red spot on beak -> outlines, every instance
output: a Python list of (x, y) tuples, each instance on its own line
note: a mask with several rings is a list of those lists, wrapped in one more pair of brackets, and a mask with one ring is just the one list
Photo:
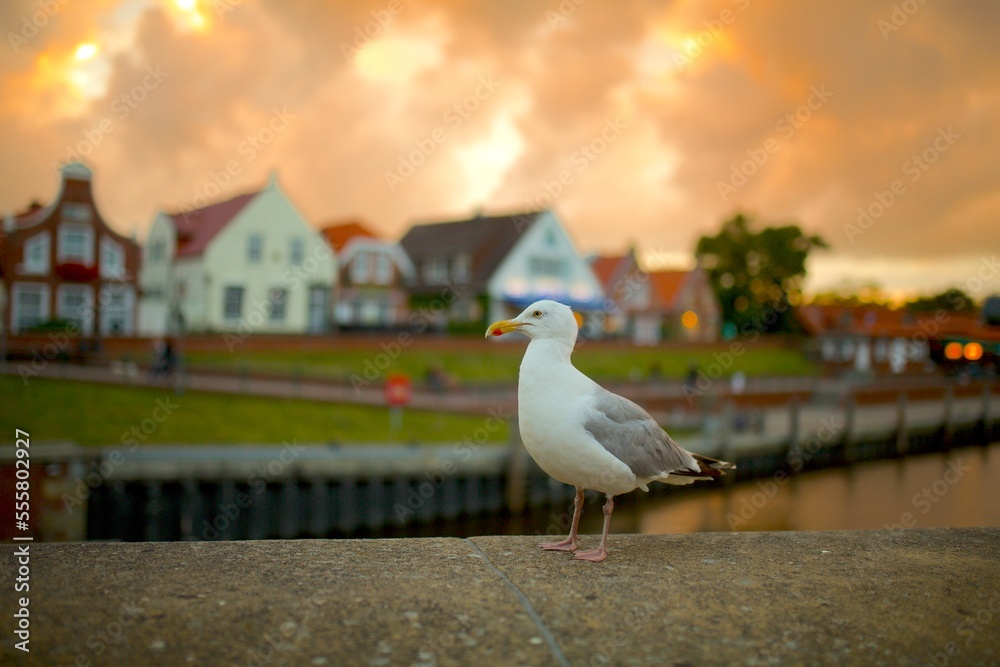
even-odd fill
[(493, 336), (499, 336), (503, 334), (503, 332), (501, 329), (497, 328), (492, 333)]

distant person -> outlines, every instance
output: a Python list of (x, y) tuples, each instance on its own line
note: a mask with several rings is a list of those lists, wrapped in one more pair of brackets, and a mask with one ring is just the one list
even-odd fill
[(176, 365), (176, 355), (172, 344), (170, 340), (157, 339), (154, 343), (154, 356), (153, 363), (151, 367), (151, 374), (153, 378), (169, 378), (173, 372)]

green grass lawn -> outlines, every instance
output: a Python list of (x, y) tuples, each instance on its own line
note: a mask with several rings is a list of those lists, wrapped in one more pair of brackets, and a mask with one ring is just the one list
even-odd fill
[[(225, 395), (191, 391), (177, 397), (168, 389), (141, 388), (35, 378), (25, 385), (18, 376), (0, 376), (0, 442), (13, 443), (15, 429), (27, 430), (34, 442), (45, 440), (71, 440), (83, 445), (117, 445), (135, 433), (143, 443), (246, 443), (279, 444), (284, 441), (304, 443), (352, 442), (455, 442), (472, 435), (487, 425), (486, 418), (406, 410), (400, 432), (391, 433), (388, 409), (286, 399)], [(491, 441), (506, 442), (508, 432), (505, 424), (490, 434)]]
[[(230, 354), (189, 353), (184, 358), (191, 369), (241, 370), (348, 380), (352, 375), (383, 378), (387, 373), (403, 373), (421, 380), (432, 365), (439, 365), (461, 383), (516, 382), (519, 364), (526, 345), (526, 344), (495, 344), (481, 351), (409, 348), (391, 358), (374, 341), (370, 350), (286, 351), (236, 351)], [(654, 364), (658, 365), (663, 379), (683, 378), (692, 362), (705, 370), (729, 350), (728, 345), (691, 348), (642, 348), (590, 346), (585, 343), (573, 354), (574, 362), (581, 371), (600, 381), (625, 380), (632, 376), (646, 377)], [(724, 368), (724, 377), (739, 370), (750, 376), (797, 376), (818, 374), (818, 367), (797, 350), (770, 346), (746, 346), (745, 352)]]

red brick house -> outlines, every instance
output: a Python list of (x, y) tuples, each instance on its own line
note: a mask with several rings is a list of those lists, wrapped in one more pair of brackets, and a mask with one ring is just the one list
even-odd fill
[(337, 257), (339, 274), (334, 301), (334, 318), (338, 326), (348, 328), (390, 328), (406, 325), (409, 310), (407, 285), (412, 282), (414, 270), (409, 258), (397, 243), (384, 240), (363, 223), (355, 221), (325, 225), (321, 232)]
[(605, 329), (609, 335), (628, 336), (637, 345), (654, 345), (664, 340), (696, 342), (712, 342), (718, 339), (721, 320), (721, 308), (705, 272), (699, 266), (694, 269), (665, 270), (648, 272), (642, 269), (636, 259), (633, 249), (624, 255), (597, 257), (592, 260), (591, 266), (601, 282), (608, 299)]
[(6, 216), (0, 236), (0, 280), (2, 284), (2, 325), (5, 332), (14, 335), (28, 333), (38, 326), (58, 320), (66, 323), (68, 331), (86, 337), (132, 335), (136, 328), (137, 277), (141, 252), (136, 242), (113, 231), (103, 219), (94, 201), (90, 170), (82, 164), (72, 163), (63, 168), (61, 188), (54, 202), (46, 207), (34, 203), (26, 212)]

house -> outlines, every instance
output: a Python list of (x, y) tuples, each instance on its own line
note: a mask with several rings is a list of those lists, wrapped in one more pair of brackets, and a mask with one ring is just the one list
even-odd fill
[(136, 242), (112, 230), (102, 216), (94, 200), (91, 169), (80, 163), (70, 163), (61, 169), (61, 189), (51, 205), (34, 204), (22, 214), (6, 216), (0, 236), (0, 281), (3, 285), (2, 328), (11, 335), (23, 334), (49, 322), (85, 337), (133, 335), (136, 326), (137, 282), (141, 252)]
[(935, 363), (949, 365), (956, 361), (994, 363), (1000, 347), (1000, 333), (977, 315), (943, 310), (918, 312), (902, 308), (891, 308), (877, 304), (813, 304), (796, 307), (795, 315), (805, 332), (814, 338), (817, 356), (831, 368), (859, 373), (925, 371), (934, 369)]
[(587, 261), (580, 256), (559, 219), (549, 209), (512, 215), (494, 216), (477, 215), (471, 219), (413, 225), (399, 242), (415, 267), (415, 277), (411, 292), (411, 306), (437, 326), (463, 326), (475, 329), (486, 321), (511, 317), (534, 301), (547, 298), (561, 301), (582, 312), (599, 313), (604, 301), (602, 288)]
[(610, 302), (609, 314), (605, 322), (605, 333), (629, 337), (636, 345), (654, 345), (664, 340), (695, 342), (712, 342), (718, 339), (721, 320), (721, 307), (704, 270), (699, 267), (689, 270), (683, 269), (646, 272), (637, 261), (633, 248), (621, 256), (604, 256), (593, 258), (591, 264), (601, 282)]
[(267, 186), (260, 191), (248, 193), (195, 210), (158, 214), (153, 221), (145, 246), (140, 283), (144, 292), (139, 330), (146, 335), (176, 334), (182, 331), (224, 331), (280, 333), (320, 333), (329, 329), (331, 296), (336, 277), (336, 259), (322, 235), (308, 225), (272, 176)]
[(356, 221), (325, 225), (321, 232), (337, 257), (339, 272), (334, 301), (334, 320), (337, 326), (348, 328), (389, 328), (401, 326), (407, 323), (409, 293), (406, 287), (415, 277), (412, 263), (397, 243), (383, 240), (366, 225)]

